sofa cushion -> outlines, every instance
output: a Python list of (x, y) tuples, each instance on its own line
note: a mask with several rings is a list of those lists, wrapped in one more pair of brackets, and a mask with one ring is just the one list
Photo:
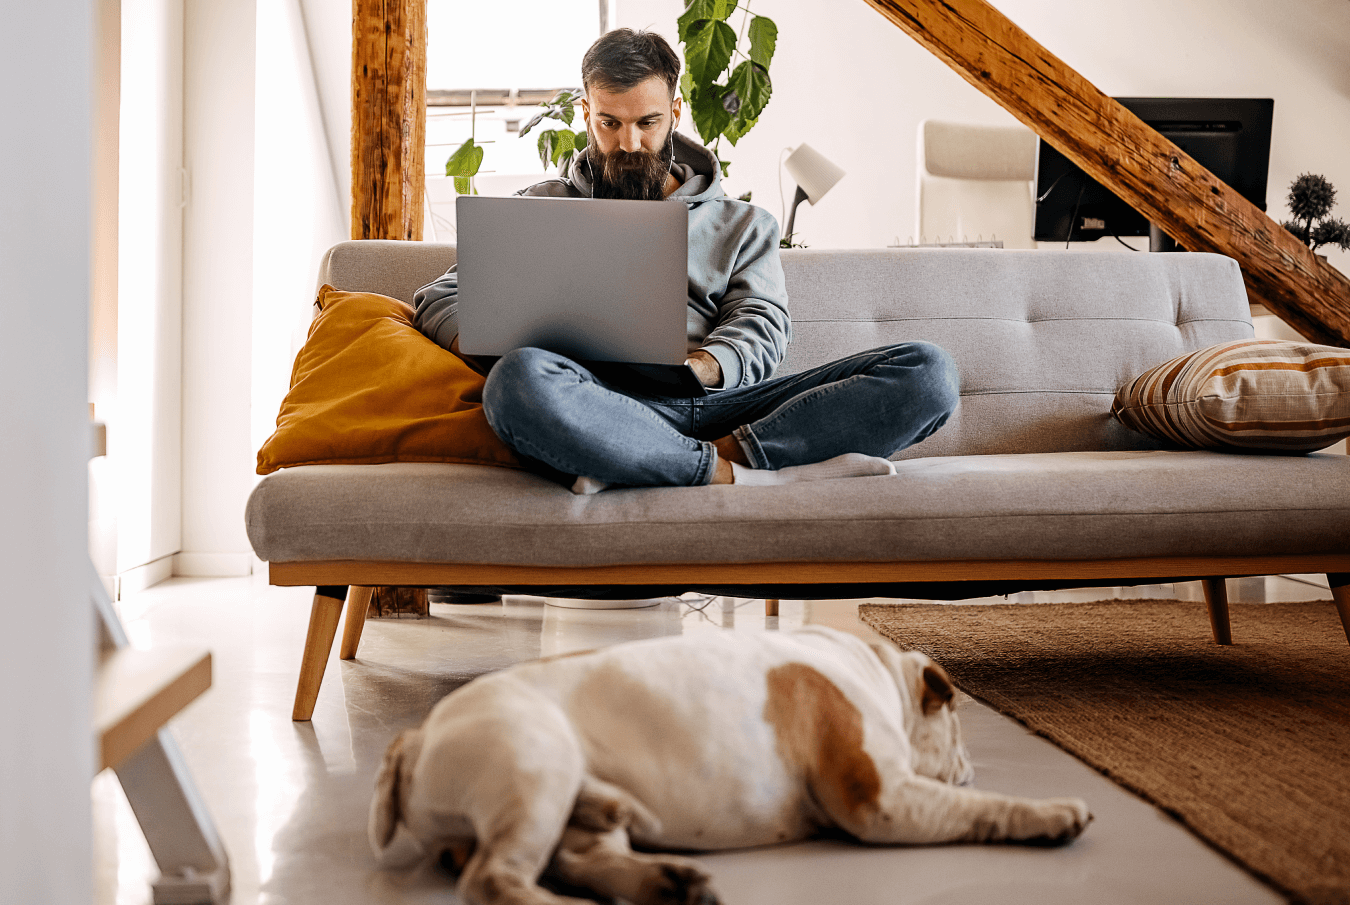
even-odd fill
[(1325, 448), (1350, 434), (1350, 349), (1274, 340), (1249, 340), (1219, 344), (1178, 357), (1153, 367), (1119, 389), (1111, 413), (1126, 427), (1190, 448), (1231, 448), (1305, 452)]
[(257, 472), (264, 475), (282, 468), (323, 463), (456, 462), (516, 467), (519, 461), (491, 430), (481, 409), (482, 377), (457, 356), (435, 345), (412, 326), (413, 308), (400, 300), (368, 292), (343, 292), (324, 285), (318, 295), (319, 312), (294, 363), (290, 387), (277, 417), (277, 429), (258, 451)]
[(771, 487), (717, 486), (619, 489), (583, 496), (527, 471), (452, 465), (315, 466), (283, 470), (262, 480), (248, 501), (247, 534), (258, 556), (274, 562), (345, 560), (514, 564), (548, 566), (707, 562), (711, 563), (1062, 559), (1343, 552), (1350, 533), (1350, 457), (1324, 452), (1296, 458), (1192, 450), (943, 457), (898, 461), (896, 476), (839, 479)]

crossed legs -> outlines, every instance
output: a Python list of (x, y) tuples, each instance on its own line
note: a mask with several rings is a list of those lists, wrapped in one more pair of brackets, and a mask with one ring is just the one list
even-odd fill
[[(729, 483), (736, 479), (731, 463), (760, 472), (777, 472), (837, 460), (820, 477), (881, 473), (890, 469), (862, 459), (882, 459), (929, 436), (948, 419), (959, 401), (958, 377), (950, 355), (934, 345), (915, 342), (878, 348), (806, 371), (743, 388), (715, 392), (702, 399), (660, 399), (631, 396), (599, 380), (583, 366), (557, 354), (527, 347), (503, 356), (490, 373), (484, 391), (484, 410), (495, 433), (516, 451), (566, 474), (582, 476), (599, 483), (635, 486)], [(804, 471), (779, 477), (812, 478)]]

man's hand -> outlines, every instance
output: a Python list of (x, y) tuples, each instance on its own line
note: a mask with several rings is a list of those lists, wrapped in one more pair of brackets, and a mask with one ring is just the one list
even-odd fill
[(685, 363), (690, 366), (699, 380), (704, 386), (713, 387), (720, 386), (723, 379), (722, 369), (716, 358), (706, 351), (701, 349), (689, 355)]

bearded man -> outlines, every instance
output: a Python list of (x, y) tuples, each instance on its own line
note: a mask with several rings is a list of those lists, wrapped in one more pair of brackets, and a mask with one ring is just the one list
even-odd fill
[[(588, 493), (614, 486), (766, 484), (895, 473), (888, 456), (927, 437), (945, 423), (959, 402), (958, 376), (950, 355), (935, 345), (916, 341), (880, 347), (794, 375), (772, 377), (790, 341), (791, 324), (779, 251), (779, 224), (767, 211), (723, 194), (717, 157), (676, 130), (682, 114), (678, 56), (660, 35), (620, 28), (599, 38), (581, 61), (587, 143), (566, 177), (544, 181), (519, 193), (528, 196), (628, 199), (688, 205), (688, 363), (710, 393), (698, 398), (649, 397), (600, 380), (581, 363), (540, 348), (515, 349), (492, 364), (482, 396), (487, 421), (500, 438), (528, 462), (539, 462), (570, 480), (575, 493)], [(458, 352), (457, 275), (453, 270), (417, 291), (415, 326), (442, 347)]]

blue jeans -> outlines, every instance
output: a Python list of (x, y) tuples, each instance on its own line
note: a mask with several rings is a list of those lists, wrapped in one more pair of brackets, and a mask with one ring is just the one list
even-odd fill
[(502, 357), (491, 369), (482, 396), (487, 421), (500, 439), (520, 454), (566, 474), (589, 477), (615, 486), (700, 485), (711, 482), (718, 456), (711, 441), (731, 435), (737, 439), (753, 467), (768, 470), (813, 463), (851, 452), (886, 457), (927, 437), (943, 425), (959, 403), (959, 378), (952, 357), (941, 348), (922, 341), (875, 348), (804, 372), (690, 399), (648, 397), (627, 393), (596, 378), (587, 368), (563, 356), (537, 348), (519, 348)]

